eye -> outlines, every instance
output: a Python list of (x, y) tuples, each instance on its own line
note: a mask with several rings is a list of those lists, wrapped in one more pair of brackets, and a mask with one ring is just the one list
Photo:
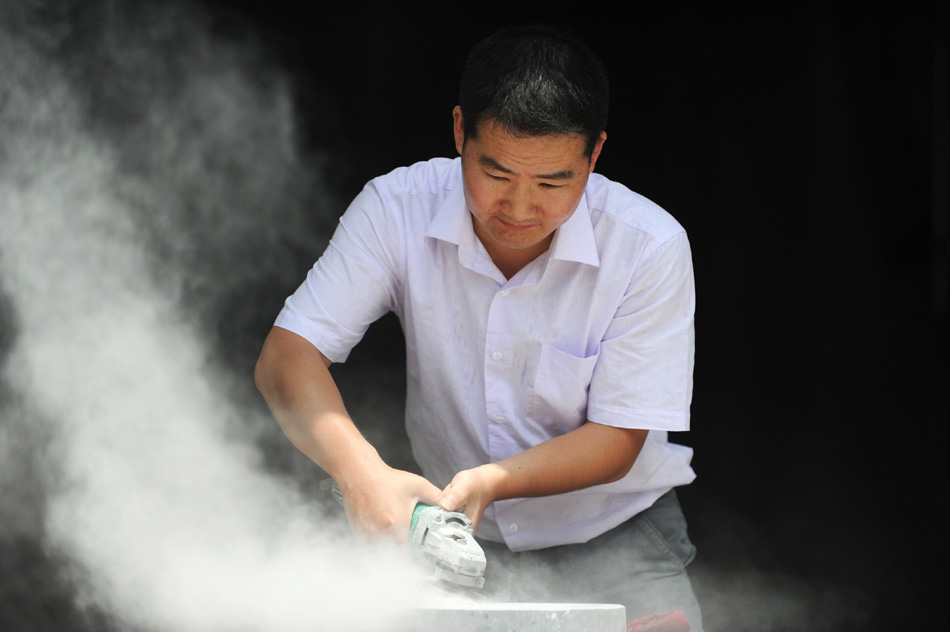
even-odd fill
[(485, 176), (486, 175), (492, 180), (500, 182), (507, 182), (508, 178), (504, 176), (497, 175), (485, 172)]

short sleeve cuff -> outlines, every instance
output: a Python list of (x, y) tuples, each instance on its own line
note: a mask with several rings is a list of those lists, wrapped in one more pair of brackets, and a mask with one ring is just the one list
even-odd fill
[(679, 432), (689, 430), (690, 420), (690, 414), (688, 410), (682, 411), (630, 411), (597, 404), (593, 402), (589, 404), (587, 415), (588, 420), (604, 425), (617, 427)]
[(346, 361), (352, 349), (362, 336), (357, 336), (355, 341), (343, 340), (329, 334), (326, 330), (315, 327), (313, 321), (296, 313), (285, 306), (278, 315), (273, 326), (287, 330), (304, 338), (322, 353), (326, 358), (335, 363), (341, 363)]

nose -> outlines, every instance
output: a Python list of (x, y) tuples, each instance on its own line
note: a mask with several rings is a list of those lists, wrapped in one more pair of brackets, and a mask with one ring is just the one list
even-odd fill
[(504, 206), (505, 212), (515, 223), (520, 222), (525, 222), (537, 216), (537, 210), (536, 202), (529, 186), (524, 184), (518, 184), (512, 186)]

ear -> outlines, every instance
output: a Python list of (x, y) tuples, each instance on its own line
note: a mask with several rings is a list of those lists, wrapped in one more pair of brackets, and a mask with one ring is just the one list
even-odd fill
[(453, 113), (454, 125), (453, 127), (454, 135), (457, 151), (461, 155), (464, 142), (464, 122), (460, 106), (454, 106)]
[(593, 173), (595, 166), (596, 162), (602, 150), (605, 141), (607, 137), (606, 132), (602, 131), (599, 138), (596, 143), (592, 151), (590, 161), (590, 168), (589, 172)]

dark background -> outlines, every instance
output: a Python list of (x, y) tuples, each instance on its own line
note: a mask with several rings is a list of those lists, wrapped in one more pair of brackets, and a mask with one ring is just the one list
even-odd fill
[[(570, 27), (602, 57), (612, 81), (611, 117), (599, 171), (661, 204), (685, 226), (691, 238), (698, 296), (697, 343), (692, 429), (673, 438), (694, 448), (698, 479), (680, 494), (699, 554), (695, 563), (700, 599), (716, 599), (715, 577), (751, 572), (780, 585), (788, 581), (835, 593), (857, 613), (841, 629), (932, 629), (947, 625), (941, 607), (946, 598), (946, 484), (939, 472), (948, 407), (948, 83), (947, 2), (857, 5), (806, 1), (791, 8), (713, 7), (701, 2), (643, 3), (610, 10), (591, 4), (478, 3), (372, 7), (357, 3), (334, 5), (288, 2), (205, 2), (222, 37), (254, 37), (294, 78), (306, 145), (329, 156), (325, 176), (341, 200), (352, 198), (369, 178), (420, 159), (454, 155), (450, 116), (464, 55), (477, 40), (498, 27), (535, 21)], [(358, 407), (367, 383), (399, 394), (402, 339), (394, 318), (378, 322), (338, 374), (345, 397)], [(299, 252), (297, 282), (276, 281), (255, 291), (255, 311), (234, 334), (248, 343), (228, 359), (249, 376), (254, 353), (283, 301), (312, 262), (313, 252)], [(391, 463), (412, 468), (400, 430), (367, 428)], [(36, 550), (24, 549), (9, 565), (20, 570), (44, 564)], [(805, 621), (767, 629), (810, 629)]]

